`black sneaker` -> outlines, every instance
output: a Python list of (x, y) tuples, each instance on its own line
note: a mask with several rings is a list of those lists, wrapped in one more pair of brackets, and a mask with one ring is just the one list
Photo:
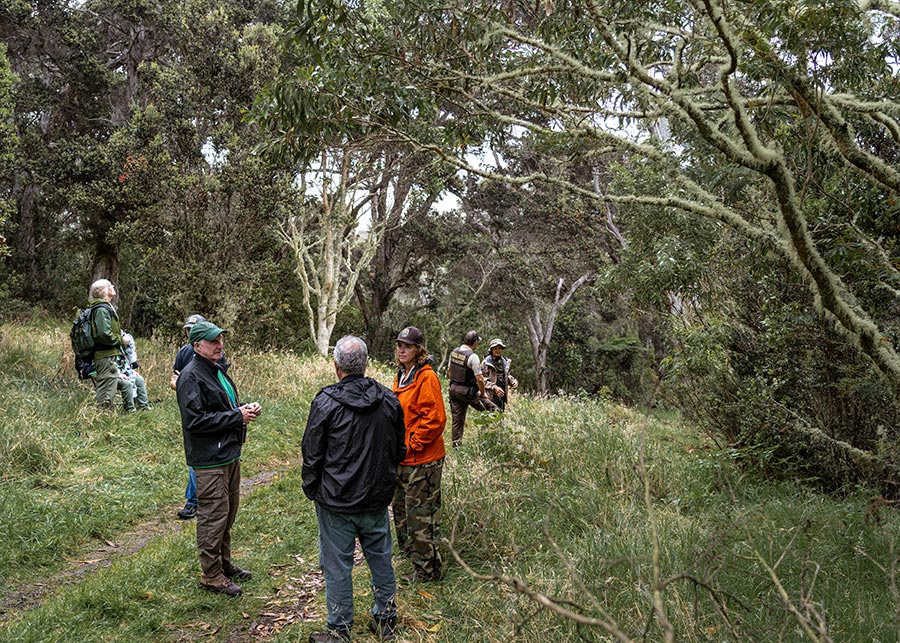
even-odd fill
[(367, 624), (370, 631), (382, 640), (394, 640), (396, 637), (397, 624), (396, 617), (382, 619), (380, 618), (374, 618)]
[(182, 509), (177, 512), (177, 518), (183, 520), (187, 520), (195, 518), (197, 513), (197, 506), (195, 505), (186, 504)]

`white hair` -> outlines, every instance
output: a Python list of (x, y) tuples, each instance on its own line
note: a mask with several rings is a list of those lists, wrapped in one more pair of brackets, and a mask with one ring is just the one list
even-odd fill
[(89, 290), (89, 297), (94, 299), (101, 298), (105, 298), (108, 289), (114, 285), (108, 279), (99, 279), (92, 283)]

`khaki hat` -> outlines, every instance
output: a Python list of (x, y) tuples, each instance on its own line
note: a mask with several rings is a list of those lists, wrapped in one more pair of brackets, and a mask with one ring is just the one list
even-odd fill
[(492, 349), (497, 346), (504, 348), (506, 347), (503, 341), (499, 338), (494, 338), (490, 340), (490, 344), (489, 348)]

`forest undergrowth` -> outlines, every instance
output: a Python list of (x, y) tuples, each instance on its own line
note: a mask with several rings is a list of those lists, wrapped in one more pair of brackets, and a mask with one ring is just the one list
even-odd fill
[[(864, 487), (828, 497), (793, 481), (773, 480), (736, 465), (730, 451), (719, 451), (673, 414), (648, 414), (607, 401), (580, 397), (535, 398), (517, 394), (504, 418), (471, 417), (462, 448), (449, 450), (444, 477), (443, 532), (447, 574), (442, 583), (400, 585), (401, 641), (827, 641), (897, 641), (900, 628), (896, 546), (900, 523), (894, 507)], [(317, 566), (317, 538), (313, 505), (301, 494), (300, 441), (312, 395), (334, 377), (327, 360), (288, 354), (244, 354), (239, 347), (226, 346), (242, 399), (262, 403), (265, 415), (252, 426), (242, 462), (244, 479), (259, 482), (247, 487), (232, 537), (237, 563), (255, 573), (238, 600), (199, 591), (193, 524), (175, 520), (186, 480), (177, 404), (166, 384), (175, 348), (138, 339), (138, 349), (154, 410), (129, 415), (96, 413), (89, 387), (75, 378), (64, 325), (47, 319), (0, 327), (0, 642), (303, 641), (324, 623), (324, 590)], [(372, 595), (363, 563), (355, 570), (356, 640), (374, 640), (364, 626)], [(375, 364), (369, 373), (388, 384), (391, 369)], [(398, 574), (410, 573), (409, 563), (397, 557)]]

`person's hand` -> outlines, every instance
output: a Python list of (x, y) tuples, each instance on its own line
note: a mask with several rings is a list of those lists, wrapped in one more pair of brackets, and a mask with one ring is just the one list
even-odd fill
[(244, 423), (248, 423), (258, 418), (262, 411), (262, 409), (259, 403), (254, 402), (242, 405), (239, 408), (242, 414), (243, 420)]
[(505, 397), (505, 393), (502, 388), (496, 387), (495, 387), (494, 392), (499, 398), (503, 398)]
[(118, 374), (118, 378), (126, 381), (130, 381), (129, 379), (124, 373), (120, 372)]

